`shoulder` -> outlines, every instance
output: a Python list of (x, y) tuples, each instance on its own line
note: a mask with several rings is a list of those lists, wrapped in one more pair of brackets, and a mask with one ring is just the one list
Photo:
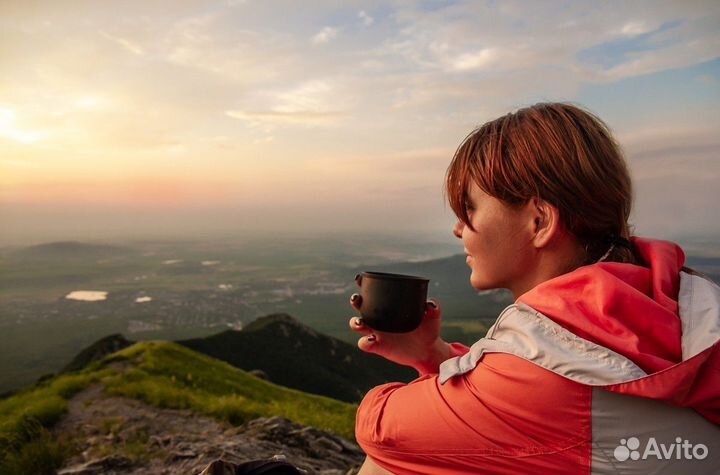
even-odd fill
[[(511, 450), (536, 450), (538, 444), (562, 445), (563, 441), (575, 440), (585, 424), (589, 424), (591, 401), (591, 388), (558, 375), (512, 354), (493, 353), (485, 355), (472, 371), (452, 378), (442, 385), (437, 375), (426, 375), (408, 384), (392, 383), (379, 386), (369, 391), (359, 407), (356, 424), (358, 440), (393, 446), (403, 445), (403, 441), (412, 440), (413, 447), (429, 449), (480, 447), (489, 443), (494, 451)], [(482, 444), (472, 427), (482, 427)], [(516, 430), (508, 430), (510, 424)]]
[[(475, 473), (498, 470), (498, 463), (507, 465), (507, 473), (536, 473), (549, 466), (556, 468), (553, 473), (578, 473), (592, 433), (591, 417), (592, 393), (590, 388), (557, 375), (513, 354), (486, 354), (472, 371), (452, 378), (444, 384), (440, 384), (438, 375), (426, 375), (408, 384), (392, 383), (376, 387), (368, 393), (358, 409), (356, 425), (356, 439), (366, 453), (393, 473), (450, 473)], [(467, 471), (459, 470), (464, 464)]]

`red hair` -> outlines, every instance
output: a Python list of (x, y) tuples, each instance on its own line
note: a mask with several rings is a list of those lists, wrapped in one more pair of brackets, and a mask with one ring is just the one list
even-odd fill
[[(625, 160), (607, 125), (595, 115), (574, 105), (563, 103), (541, 103), (515, 111), (486, 123), (469, 134), (458, 148), (447, 170), (445, 188), (451, 208), (461, 221), (473, 231), (466, 209), (470, 179), (486, 193), (512, 206), (520, 206), (535, 196), (558, 208), (562, 225), (580, 241), (587, 253), (587, 263), (594, 262), (611, 247), (607, 240), (612, 234), (629, 240), (632, 229), (628, 222), (633, 200), (632, 184)], [(620, 262), (635, 262), (636, 258), (630, 249), (616, 246), (607, 259)]]

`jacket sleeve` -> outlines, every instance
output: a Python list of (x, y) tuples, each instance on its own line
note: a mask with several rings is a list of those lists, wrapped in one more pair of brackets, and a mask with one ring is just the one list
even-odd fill
[[(365, 452), (376, 464), (397, 475), (424, 474), (444, 475), (449, 474), (508, 473), (583, 473), (577, 462), (584, 457), (572, 450), (582, 450), (590, 439), (589, 396), (579, 385), (512, 355), (487, 354), (473, 371), (452, 378), (441, 386), (437, 374), (425, 374), (409, 383), (390, 383), (375, 387), (368, 392), (358, 408), (356, 420), (356, 439)], [(553, 453), (551, 458), (543, 459), (541, 455)]]

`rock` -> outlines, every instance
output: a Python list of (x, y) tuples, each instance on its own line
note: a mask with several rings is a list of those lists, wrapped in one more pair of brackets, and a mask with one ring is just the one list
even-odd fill
[(195, 451), (188, 449), (183, 450), (179, 450), (171, 452), (166, 458), (166, 461), (171, 462), (179, 459), (190, 458), (194, 458), (198, 455)]
[[(262, 460), (256, 460), (240, 463), (235, 463), (224, 460), (216, 460), (210, 463), (199, 475), (234, 475), (242, 473), (246, 473), (250, 470), (254, 473), (259, 470), (258, 473), (262, 473), (284, 475), (309, 475), (309, 472), (298, 467), (294, 467), (291, 463), (287, 462), (285, 455), (279, 454), (268, 459)], [(269, 467), (270, 463), (275, 466)]]
[(260, 369), (255, 369), (248, 372), (248, 373), (261, 379), (268, 381), (270, 381), (270, 379), (266, 372)]
[(86, 467), (83, 465), (81, 466), (75, 466), (66, 468), (61, 470), (56, 473), (59, 475), (97, 475), (102, 473), (102, 469), (98, 467)]
[(160, 448), (165, 447), (172, 444), (172, 436), (168, 435), (161, 436), (153, 435), (148, 438), (148, 446), (152, 448), (153, 447)]
[(86, 463), (63, 469), (57, 472), (60, 475), (94, 475), (102, 473), (106, 473), (111, 470), (128, 468), (132, 466), (132, 462), (125, 457), (114, 455), (103, 457), (103, 458), (92, 460)]
[(302, 426), (282, 417), (257, 418), (238, 428), (240, 434), (275, 443), (280, 447), (284, 447), (287, 457), (298, 467), (309, 470), (316, 474), (324, 470), (338, 469), (341, 475), (345, 474), (349, 467), (359, 467), (363, 462), (365, 455), (358, 446), (336, 435), (308, 426)]
[(329, 450), (335, 452), (343, 452), (343, 446), (337, 443), (326, 437), (321, 437), (315, 440), (315, 446), (324, 450)]

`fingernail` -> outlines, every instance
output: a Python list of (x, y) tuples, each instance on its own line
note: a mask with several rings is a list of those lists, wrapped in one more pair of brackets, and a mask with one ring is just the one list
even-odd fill
[(429, 305), (430, 305), (437, 310), (438, 306), (434, 301), (428, 301)]
[(355, 302), (357, 299), (359, 295), (356, 293), (352, 295), (350, 299), (352, 301), (350, 302)]
[(371, 342), (374, 341), (375, 341), (376, 337), (375, 335), (371, 335), (367, 337), (367, 340)]
[(362, 325), (362, 321), (359, 317), (355, 317), (353, 322), (356, 326), (360, 326)]

